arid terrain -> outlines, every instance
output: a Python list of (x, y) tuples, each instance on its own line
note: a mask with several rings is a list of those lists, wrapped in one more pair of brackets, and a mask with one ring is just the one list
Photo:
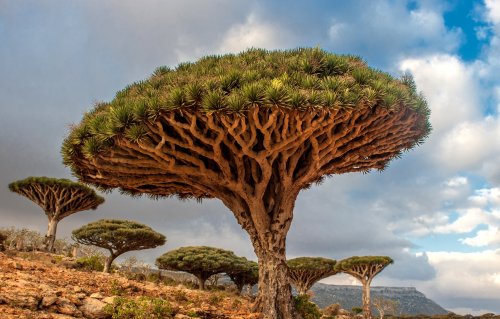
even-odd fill
[[(161, 283), (144, 280), (132, 280), (119, 273), (106, 274), (100, 272), (75, 269), (75, 259), (41, 252), (26, 252), (8, 251), (0, 254), (0, 319), (26, 318), (41, 319), (61, 319), (84, 318), (94, 319), (115, 318), (136, 318), (140, 319), (153, 318), (213, 318), (256, 319), (259, 315), (251, 312), (252, 297), (247, 296), (238, 296), (231, 288), (202, 291), (195, 289), (188, 282), (184, 284), (167, 279)], [(451, 313), (446, 315), (424, 316), (403, 316), (398, 318), (500, 318), (500, 316), (492, 314), (485, 314), (479, 317), (456, 315)], [(333, 316), (324, 311), (323, 318), (345, 319), (362, 317), (341, 309)], [(389, 315), (384, 318), (397, 318)]]
[(118, 274), (105, 274), (98, 272), (88, 272), (67, 268), (72, 266), (73, 259), (42, 253), (15, 253), (9, 252), (9, 254), (0, 253), (0, 318), (5, 319), (15, 318), (58, 319), (85, 318), (108, 318), (104, 308), (118, 298), (124, 300), (145, 297), (149, 300), (157, 300), (161, 298), (167, 301), (169, 305), (169, 316), (176, 318), (233, 318), (248, 319), (257, 317), (249, 312), (250, 300), (246, 297), (240, 297), (235, 294), (224, 291), (215, 291), (205, 292), (193, 289), (177, 284), (168, 285), (130, 280)]

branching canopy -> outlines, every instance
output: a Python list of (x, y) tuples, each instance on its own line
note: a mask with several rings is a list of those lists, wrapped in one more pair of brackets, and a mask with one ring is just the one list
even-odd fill
[(140, 250), (152, 248), (165, 244), (166, 239), (165, 236), (157, 232), (145, 225), (131, 221), (125, 220), (109, 220), (104, 219), (90, 223), (72, 232), (72, 238), (78, 243), (86, 245), (94, 245), (109, 250), (113, 255), (117, 256), (126, 252), (134, 250)]
[(369, 68), (361, 59), (351, 56), (340, 56), (317, 49), (298, 49), (286, 51), (271, 51), (252, 49), (237, 55), (210, 56), (193, 63), (183, 63), (175, 69), (159, 68), (148, 80), (136, 83), (117, 93), (114, 101), (99, 104), (75, 126), (63, 144), (62, 153), (65, 162), (80, 179), (106, 189), (119, 187), (123, 191), (133, 195), (148, 194), (152, 196), (217, 197), (218, 189), (214, 191), (213, 181), (224, 181), (223, 189), (241, 181), (260, 183), (264, 164), (276, 169), (281, 165), (286, 166), (287, 174), (293, 181), (300, 180), (302, 188), (326, 175), (355, 171), (367, 171), (372, 168), (383, 169), (389, 160), (423, 141), (431, 129), (428, 120), (429, 112), (425, 100), (418, 94), (410, 77), (396, 79), (385, 73)]
[(94, 190), (82, 184), (65, 179), (60, 179), (45, 177), (29, 177), (9, 184), (9, 189), (14, 192), (26, 197), (41, 207), (50, 219), (54, 218), (60, 220), (76, 212), (91, 209), (95, 209), (104, 202), (104, 198), (96, 194)]
[(199, 278), (205, 280), (214, 274), (223, 273), (236, 269), (245, 269), (247, 260), (237, 256), (233, 252), (218, 248), (203, 246), (189, 246), (187, 247), (182, 247), (168, 252), (157, 258), (156, 262), (157, 268), (178, 271), (184, 271), (192, 274)]
[(339, 261), (335, 266), (335, 271), (347, 273), (358, 279), (363, 282), (364, 281), (370, 281), (380, 272), (387, 266), (393, 263), (393, 261), (390, 257), (384, 256), (355, 256)]
[(300, 257), (286, 261), (289, 268), (289, 274), (292, 281), (297, 288), (300, 294), (304, 294), (311, 288), (313, 284), (322, 279), (336, 274), (337, 272), (334, 268), (336, 261), (331, 259), (318, 257)]

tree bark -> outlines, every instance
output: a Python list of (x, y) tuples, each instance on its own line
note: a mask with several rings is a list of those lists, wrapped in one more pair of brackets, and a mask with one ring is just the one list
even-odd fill
[(370, 281), (364, 281), (362, 282), (363, 288), (362, 298), (363, 308), (363, 315), (365, 319), (371, 319), (372, 317), (371, 309), (370, 294)]
[(255, 305), (255, 311), (261, 312), (263, 319), (291, 319), (295, 318), (295, 313), (292, 296), (291, 288), (289, 280), (288, 269), (286, 262), (285, 252), (283, 246), (283, 250), (275, 251), (268, 251), (261, 249), (255, 249), (259, 260), (259, 272), (258, 295)]
[(112, 253), (106, 258), (103, 271), (105, 273), (109, 273), (111, 268), (112, 263), (117, 256), (114, 254)]
[(44, 243), (46, 251), (52, 253), (54, 252), (54, 246), (57, 228), (58, 220), (54, 218), (49, 220), (49, 222), (47, 232), (45, 238), (45, 243)]
[(201, 290), (205, 290), (205, 286), (206, 278), (203, 276), (197, 276), (199, 289)]

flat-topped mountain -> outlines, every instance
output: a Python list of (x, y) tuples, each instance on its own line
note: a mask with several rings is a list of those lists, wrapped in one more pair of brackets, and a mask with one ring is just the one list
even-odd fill
[[(417, 290), (413, 287), (371, 287), (371, 299), (379, 297), (397, 301), (398, 305), (398, 309), (400, 313), (410, 315), (424, 314), (428, 315), (447, 314), (446, 310)], [(315, 293), (312, 299), (318, 306), (322, 308), (334, 303), (339, 303), (345, 309), (351, 310), (354, 307), (361, 307), (362, 303), (361, 300), (362, 290), (362, 286), (340, 285), (332, 285), (317, 283), (310, 289)]]

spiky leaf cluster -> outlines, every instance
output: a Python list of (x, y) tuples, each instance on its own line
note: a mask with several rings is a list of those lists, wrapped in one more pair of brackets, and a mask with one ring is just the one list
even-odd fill
[(337, 260), (319, 257), (301, 257), (288, 260), (287, 263), (289, 270), (289, 275), (292, 282), (296, 288), (299, 294), (304, 294), (318, 281), (324, 278), (329, 277), (337, 273), (334, 268)]
[(333, 272), (336, 264), (336, 260), (320, 257), (299, 257), (293, 259), (287, 260), (287, 265), (291, 271), (296, 271), (294, 270), (301, 271), (321, 272), (328, 271)]
[(118, 255), (128, 251), (153, 248), (165, 244), (166, 239), (165, 236), (155, 231), (148, 226), (133, 221), (125, 220), (114, 220), (103, 219), (90, 223), (72, 232), (72, 238), (78, 243), (86, 245), (92, 245), (109, 250), (114, 254)]
[[(65, 164), (72, 166), (71, 158), (76, 155), (92, 157), (113, 144), (115, 136), (123, 136), (135, 143), (145, 137), (147, 123), (152, 123), (159, 115), (169, 111), (186, 108), (197, 109), (207, 112), (241, 112), (255, 106), (266, 107), (278, 107), (303, 110), (308, 109), (352, 109), (377, 106), (395, 110), (406, 106), (428, 118), (429, 110), (424, 99), (418, 94), (411, 77), (405, 76), (401, 79), (396, 79), (386, 73), (370, 68), (359, 58), (347, 55), (336, 55), (317, 48), (301, 48), (284, 51), (270, 51), (259, 49), (253, 49), (237, 54), (207, 56), (194, 63), (183, 63), (172, 69), (165, 67), (158, 68), (149, 79), (135, 83), (118, 92), (111, 102), (97, 104), (93, 110), (85, 115), (83, 121), (73, 128), (63, 144), (62, 152)], [(426, 120), (423, 124), (426, 135), (430, 130), (430, 123)]]
[(54, 178), (42, 176), (43, 177), (30, 177), (10, 183), (8, 186), (11, 191), (16, 192), (24, 188), (35, 185), (40, 185), (57, 187), (59, 189), (76, 189), (80, 190), (88, 195), (96, 198), (96, 207), (103, 202), (104, 202), (104, 198), (96, 194), (95, 190), (83, 184), (66, 179), (60, 178)]
[(364, 266), (379, 265), (384, 267), (394, 262), (393, 259), (387, 256), (354, 256), (337, 262), (335, 266), (335, 270), (341, 272), (350, 270), (357, 266)]
[(53, 178), (47, 177), (30, 177), (10, 183), (8, 186), (11, 191), (26, 197), (34, 202), (42, 208), (47, 215), (61, 219), (81, 210), (95, 209), (104, 202), (104, 198), (98, 195), (95, 190), (83, 184), (66, 179)]
[(233, 252), (219, 248), (204, 246), (186, 246), (170, 251), (157, 258), (156, 262), (157, 268), (178, 271), (185, 271), (199, 277), (207, 278), (215, 274), (228, 272), (228, 271), (245, 269), (246, 263), (246, 259), (236, 256)]

